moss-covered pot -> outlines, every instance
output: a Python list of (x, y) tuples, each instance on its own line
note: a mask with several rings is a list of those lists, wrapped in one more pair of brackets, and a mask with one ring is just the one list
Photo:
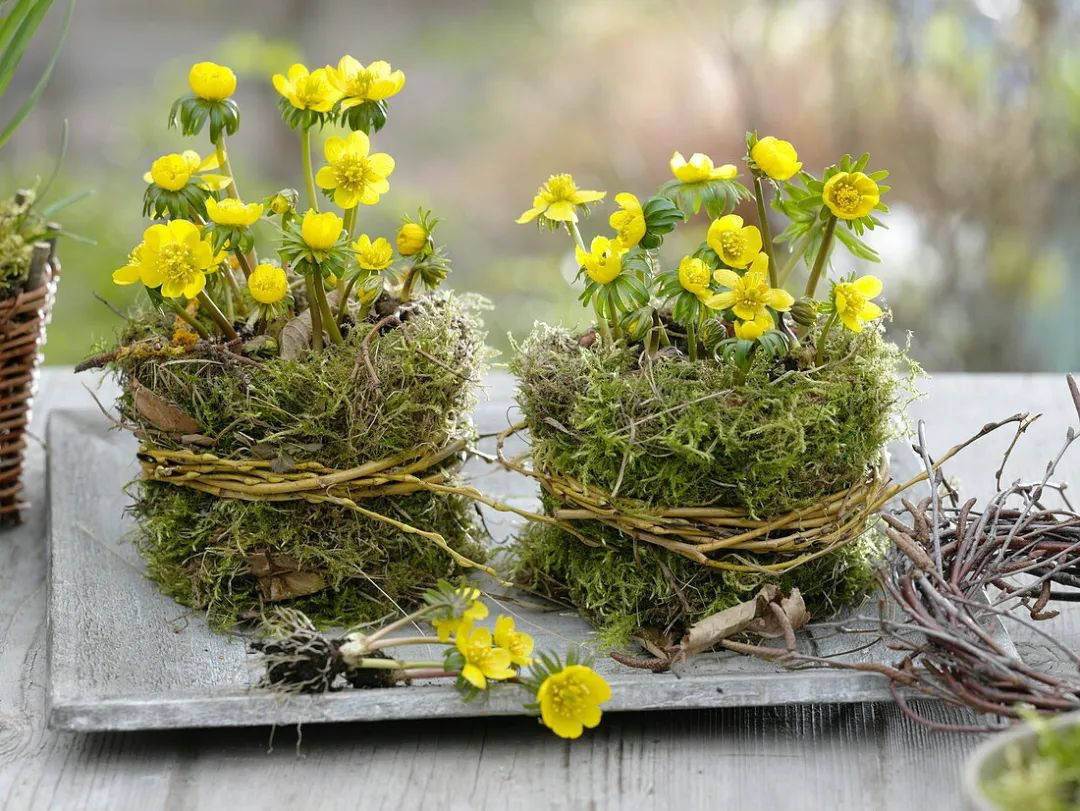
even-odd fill
[[(644, 358), (639, 347), (599, 348), (562, 330), (540, 325), (517, 351), (511, 367), (520, 380), (518, 399), (530, 432), (532, 464), (537, 470), (557, 473), (610, 494), (617, 484), (619, 497), (639, 501), (646, 507), (739, 507), (755, 518), (767, 518), (805, 507), (858, 482), (881, 458), (885, 445), (902, 427), (899, 413), (914, 391), (902, 374), (915, 371), (903, 352), (870, 327), (860, 333), (835, 332), (829, 337), (823, 365), (806, 354), (779, 364), (761, 358), (744, 375), (730, 364), (711, 360), (692, 362), (675, 350)], [(589, 546), (559, 528), (539, 523), (530, 525), (519, 540), (516, 576), (523, 586), (576, 606), (616, 640), (644, 626), (671, 631), (752, 596), (766, 581), (800, 589), (812, 613), (821, 617), (864, 593), (872, 583), (872, 565), (883, 545), (870, 519), (860, 538), (780, 576), (712, 570), (650, 543), (634, 542), (617, 529), (586, 521), (576, 527), (597, 546)], [(545, 492), (545, 509), (550, 515), (560, 505)]]
[[(270, 460), (276, 473), (293, 471), (306, 461), (339, 471), (405, 453), (436, 452), (454, 440), (473, 437), (470, 411), (486, 354), (476, 299), (439, 294), (414, 304), (398, 325), (384, 327), (364, 345), (377, 313), (347, 333), (344, 343), (288, 361), (272, 355), (254, 362), (217, 347), (184, 347), (153, 336), (169, 333), (165, 323), (134, 322), (121, 343), (129, 349), (116, 361), (124, 391), (118, 407), (146, 448), (207, 452), (225, 460)], [(432, 540), (336, 504), (224, 498), (162, 481), (139, 480), (131, 489), (141, 551), (150, 577), (179, 602), (205, 611), (216, 627), (259, 616), (270, 604), (296, 607), (321, 624), (349, 624), (372, 621), (415, 604), (422, 590), (461, 571), (452, 558)], [(475, 562), (483, 559), (470, 503), (462, 496), (424, 491), (366, 499), (363, 508), (410, 526), (439, 533), (453, 549)], [(462, 458), (459, 452), (424, 474), (456, 469)], [(198, 426), (185, 425), (172, 406)], [(371, 372), (361, 358), (362, 352), (371, 359)]]

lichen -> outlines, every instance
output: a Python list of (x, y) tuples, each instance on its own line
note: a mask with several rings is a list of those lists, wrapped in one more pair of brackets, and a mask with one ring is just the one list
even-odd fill
[[(385, 330), (370, 342), (370, 357), (379, 386), (360, 360), (361, 342), (372, 326), (370, 320), (352, 329), (343, 343), (299, 360), (266, 359), (251, 364), (208, 346), (175, 358), (136, 353), (124, 354), (115, 364), (124, 388), (118, 406), (124, 421), (137, 426), (141, 441), (168, 449), (189, 447), (227, 458), (271, 458), (284, 465), (309, 460), (340, 470), (407, 451), (436, 450), (455, 438), (472, 438), (471, 408), (487, 355), (477, 312), (482, 302), (474, 297), (437, 294), (418, 303), (399, 327)], [(141, 551), (150, 577), (179, 602), (206, 611), (213, 626), (222, 627), (260, 615), (266, 607), (266, 577), (252, 561), (267, 553), (288, 568), (321, 578), (327, 588), (278, 602), (299, 609), (321, 625), (344, 625), (372, 621), (415, 605), (422, 590), (461, 572), (448, 555), (429, 540), (335, 505), (300, 502), (256, 502), (219, 498), (162, 482), (139, 481), (131, 489)], [(420, 528), (440, 532), (454, 549), (475, 561), (484, 559), (470, 503), (464, 497), (424, 492), (365, 500), (364, 507)], [(200, 426), (199, 437), (180, 437), (154, 428), (137, 408), (133, 394), (136, 382), (187, 413)], [(133, 320), (120, 340), (124, 345), (171, 333), (171, 324), (146, 317)]]
[[(913, 383), (919, 368), (875, 327), (856, 333), (833, 331), (820, 367), (805, 353), (782, 365), (760, 357), (744, 376), (732, 365), (710, 360), (691, 362), (676, 351), (644, 358), (639, 348), (584, 348), (566, 331), (539, 325), (518, 350), (510, 366), (520, 379), (518, 400), (530, 430), (532, 463), (539, 469), (554, 472), (649, 505), (739, 507), (758, 519), (806, 506), (861, 479), (889, 441), (905, 431), (902, 410), (917, 393)], [(779, 577), (717, 572), (603, 526), (585, 527), (585, 533), (602, 546), (593, 549), (554, 527), (536, 525), (524, 531), (517, 549), (516, 577), (525, 587), (576, 605), (614, 639), (647, 625), (672, 630), (745, 599), (767, 581), (800, 588), (813, 614), (823, 616), (863, 594), (872, 582), (872, 564), (882, 544), (872, 525), (856, 541)], [(545, 509), (557, 507), (547, 498)]]

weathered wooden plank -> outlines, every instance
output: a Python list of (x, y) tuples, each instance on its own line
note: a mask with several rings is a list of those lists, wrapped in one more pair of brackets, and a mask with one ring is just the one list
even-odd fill
[[(572, 745), (558, 740), (526, 718), (304, 726), (298, 757), (296, 728), (279, 728), (270, 753), (268, 729), (86, 734), (47, 731), (44, 726), (43, 453), (31, 447), (26, 490), (34, 505), (23, 527), (0, 536), (0, 808), (177, 809), (241, 807), (402, 809), (440, 804), (450, 808), (645, 809), (770, 806), (777, 809), (960, 808), (958, 775), (963, 756), (978, 742), (976, 737), (930, 733), (910, 723), (887, 703), (609, 715), (599, 729)], [(1067, 420), (1076, 421), (1059, 375), (942, 376), (926, 385), (933, 397), (915, 406), (914, 413), (932, 418), (931, 442), (941, 449), (990, 419), (1021, 408), (1043, 410), (1054, 427), (1036, 426), (1014, 459), (1013, 470), (1038, 473)], [(45, 371), (33, 429), (41, 433), (47, 408), (88, 403), (80, 384), (65, 370)], [(997, 464), (994, 451), (972, 448), (961, 471), (966, 485), (988, 480)], [(1080, 610), (1054, 621), (1080, 642)], [(935, 705), (926, 710), (945, 721), (960, 718), (957, 712)], [(1065, 473), (1076, 481), (1077, 459), (1071, 460)]]

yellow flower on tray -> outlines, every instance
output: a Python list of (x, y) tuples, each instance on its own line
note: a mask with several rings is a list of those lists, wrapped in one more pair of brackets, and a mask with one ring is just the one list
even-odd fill
[(756, 321), (768, 316), (771, 327), (772, 322), (767, 307), (782, 312), (789, 310), (794, 303), (794, 298), (787, 291), (769, 286), (768, 275), (768, 256), (761, 252), (753, 263), (750, 269), (741, 276), (733, 270), (722, 268), (714, 271), (714, 280), (730, 290), (712, 296), (704, 302), (709, 308), (722, 310), (731, 309), (736, 317), (744, 321)]
[(330, 80), (342, 95), (341, 109), (348, 109), (368, 101), (379, 101), (393, 96), (400, 92), (405, 83), (405, 76), (401, 70), (392, 70), (390, 63), (383, 61), (374, 61), (366, 67), (350, 55), (344, 55), (339, 61), (336, 69), (329, 69)]
[(370, 140), (364, 132), (356, 131), (343, 138), (334, 135), (326, 140), (324, 153), (329, 165), (321, 168), (316, 175), (315, 180), (319, 187), (333, 190), (335, 203), (345, 209), (352, 208), (359, 204), (374, 205), (389, 188), (388, 178), (395, 168), (395, 160), (386, 153), (370, 153)]
[(523, 213), (517, 220), (518, 224), (529, 222), (540, 216), (550, 221), (576, 223), (578, 219), (577, 208), (601, 200), (606, 196), (606, 192), (590, 190), (579, 190), (571, 174), (551, 175), (546, 183), (539, 187), (533, 202), (533, 207)]
[(258, 302), (264, 304), (274, 304), (284, 298), (288, 291), (289, 287), (285, 271), (281, 268), (270, 264), (264, 263), (258, 265), (250, 274), (247, 283), (250, 294)]
[(304, 242), (313, 252), (327, 252), (336, 244), (341, 235), (343, 228), (343, 220), (333, 212), (318, 213), (310, 209), (304, 215), (301, 225), (301, 235)]
[(864, 323), (879, 318), (883, 312), (880, 306), (870, 300), (882, 293), (883, 285), (880, 279), (869, 274), (852, 282), (840, 282), (834, 286), (834, 300), (837, 316), (847, 329), (856, 332), (861, 332)]
[(465, 662), (460, 675), (477, 689), (487, 689), (487, 680), (503, 680), (515, 676), (516, 672), (511, 666), (511, 654), (506, 650), (494, 646), (491, 631), (486, 628), (471, 629), (471, 621), (469, 625), (459, 628), (455, 635), (455, 645)]
[(228, 98), (235, 92), (237, 81), (235, 74), (230, 68), (209, 61), (197, 63), (192, 66), (189, 73), (189, 85), (193, 93), (200, 98), (209, 101), (222, 101)]
[(169, 298), (183, 297), (193, 299), (204, 289), (206, 282), (206, 273), (216, 269), (214, 252), (210, 242), (203, 238), (198, 227), (190, 221), (180, 219), (164, 224), (155, 224), (145, 230), (142, 244), (137, 248), (138, 270), (139, 279), (149, 288), (160, 287), (162, 296)]
[(675, 178), (685, 183), (692, 183), (716, 180), (732, 180), (738, 175), (737, 167), (731, 163), (715, 167), (711, 158), (703, 153), (693, 153), (688, 162), (680, 152), (676, 151), (670, 160), (670, 168)]
[(753, 225), (744, 225), (743, 217), (733, 214), (729, 214), (714, 220), (708, 230), (706, 239), (708, 246), (714, 250), (727, 265), (737, 268), (744, 268), (751, 264), (762, 250), (762, 238), (759, 229)]
[(766, 136), (758, 141), (751, 150), (750, 157), (762, 172), (772, 179), (779, 181), (788, 180), (800, 170), (803, 164), (799, 162), (796, 150), (791, 143), (771, 136)]
[(516, 631), (514, 618), (505, 614), (497, 618), (494, 634), (494, 642), (496, 646), (505, 650), (510, 654), (511, 662), (519, 666), (527, 666), (532, 663), (531, 653), (534, 647), (534, 640), (529, 634)]
[(239, 200), (233, 198), (229, 198), (219, 201), (211, 197), (206, 200), (207, 213), (211, 221), (220, 225), (235, 227), (249, 227), (258, 221), (264, 211), (264, 205), (256, 203), (246, 204)]
[(461, 615), (440, 619), (435, 619), (431, 622), (441, 642), (446, 642), (461, 631), (470, 629), (474, 621), (482, 619), (488, 616), (489, 611), (487, 606), (478, 600), (480, 593), (478, 589), (469, 587), (460, 592), (466, 601), (471, 601)]
[(298, 110), (310, 110), (320, 113), (329, 112), (341, 97), (341, 92), (331, 80), (331, 73), (324, 67), (309, 72), (308, 67), (298, 63), (291, 65), (286, 74), (275, 74), (272, 78), (273, 85), (279, 94)]
[(825, 182), (822, 194), (825, 204), (836, 217), (843, 220), (853, 220), (869, 215), (880, 200), (880, 191), (876, 182), (863, 172), (839, 172), (831, 177)]
[(609, 219), (609, 224), (617, 233), (619, 241), (628, 248), (637, 245), (645, 235), (646, 225), (643, 208), (637, 197), (630, 193), (620, 193), (615, 196), (615, 202), (620, 206), (620, 210), (612, 213)]
[(208, 156), (204, 161), (194, 150), (186, 150), (181, 153), (170, 153), (157, 158), (152, 164), (150, 170), (143, 174), (143, 180), (167, 191), (178, 191), (187, 186), (188, 182), (194, 178), (201, 188), (215, 191), (227, 187), (231, 181), (227, 176), (215, 174), (203, 174), (207, 171), (220, 168), (216, 155)]
[(542, 722), (560, 737), (571, 739), (580, 737), (584, 728), (595, 728), (600, 722), (602, 714), (599, 706), (611, 699), (611, 689), (607, 682), (589, 667), (582, 665), (570, 665), (544, 679), (539, 688), (537, 698), (540, 708)]
[(420, 252), (427, 244), (429, 234), (427, 230), (422, 224), (410, 221), (403, 224), (396, 235), (396, 244), (399, 254), (403, 256), (412, 256)]
[(702, 259), (689, 256), (683, 256), (678, 269), (678, 278), (683, 289), (699, 297), (710, 295), (710, 269)]
[(384, 237), (379, 237), (373, 241), (367, 234), (361, 234), (352, 246), (360, 268), (371, 271), (380, 271), (389, 266), (393, 258), (393, 249), (388, 241)]
[(575, 253), (577, 262), (591, 279), (599, 284), (607, 284), (614, 280), (622, 271), (622, 258), (628, 249), (617, 239), (613, 240), (603, 236), (596, 236), (592, 241), (589, 253), (577, 246)]

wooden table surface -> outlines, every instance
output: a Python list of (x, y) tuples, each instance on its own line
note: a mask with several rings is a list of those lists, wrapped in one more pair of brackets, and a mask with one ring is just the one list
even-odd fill
[[(934, 811), (961, 808), (958, 776), (966, 754), (981, 740), (976, 736), (932, 732), (912, 722), (890, 704), (818, 705), (758, 709), (606, 715), (601, 727), (575, 742), (561, 741), (528, 718), (324, 725), (296, 728), (83, 734), (49, 731), (44, 722), (46, 663), (45, 447), (33, 440), (27, 456), (26, 489), (30, 505), (23, 525), (0, 535), (0, 808), (9, 809), (382, 809), (651, 809), (925, 809)], [(1062, 375), (942, 375), (923, 383), (929, 397), (912, 407), (912, 417), (927, 419), (930, 447), (939, 452), (976, 431), (983, 423), (1023, 409), (1044, 413), (1012, 457), (1008, 478), (1037, 478), (1067, 427), (1078, 423)], [(33, 434), (44, 438), (48, 412), (56, 408), (96, 408), (84, 386), (95, 382), (52, 367), (43, 374), (34, 413)], [(948, 469), (969, 495), (986, 495), (1007, 437), (1001, 435), (970, 449)], [(512, 382), (498, 374), (491, 379), (485, 414), (506, 414)], [(1044, 626), (1080, 646), (1079, 607)], [(964, 714), (938, 705), (923, 705), (934, 719), (960, 721)], [(1064, 479), (1078, 480), (1080, 451), (1074, 450), (1063, 467)], [(1021, 637), (1015, 641), (1026, 657), (1047, 657), (1044, 648)], [(113, 392), (107, 384), (98, 393), (107, 404)]]

